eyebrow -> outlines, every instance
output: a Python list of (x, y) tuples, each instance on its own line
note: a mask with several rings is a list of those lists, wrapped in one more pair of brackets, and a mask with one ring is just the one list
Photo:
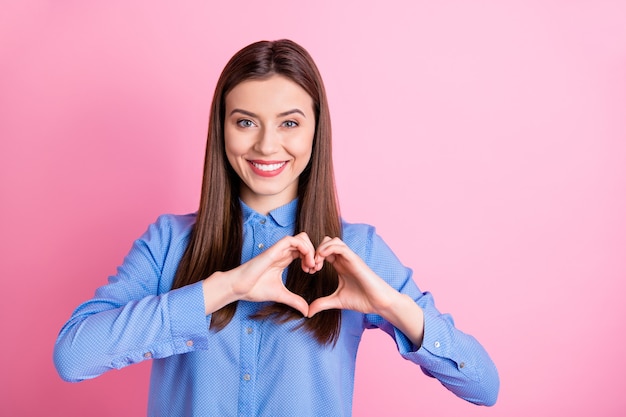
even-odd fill
[[(242, 109), (236, 108), (231, 111), (229, 115), (233, 115), (235, 113), (240, 113), (247, 116), (255, 118), (259, 118), (257, 117), (259, 116), (254, 113)], [(278, 114), (277, 117), (283, 117), (296, 113), (300, 114), (304, 117), (306, 118), (306, 115), (299, 109), (295, 108), (290, 110), (289, 110)]]

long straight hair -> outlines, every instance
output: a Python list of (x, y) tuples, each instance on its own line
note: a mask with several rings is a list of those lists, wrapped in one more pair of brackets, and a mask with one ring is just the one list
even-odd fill
[[(209, 124), (200, 205), (188, 245), (178, 267), (172, 288), (178, 288), (203, 280), (217, 271), (227, 271), (240, 266), (243, 242), (242, 231), (242, 213), (239, 198), (240, 179), (227, 161), (224, 144), (225, 96), (236, 86), (247, 79), (262, 80), (277, 74), (286, 77), (304, 89), (313, 98), (316, 123), (311, 159), (298, 180), (298, 199), (295, 232), (305, 231), (316, 248), (325, 236), (341, 237), (341, 225), (334, 178), (331, 143), (331, 126), (327, 98), (321, 76), (312, 58), (304, 48), (292, 41), (283, 39), (276, 41), (262, 41), (254, 43), (237, 52), (226, 65), (218, 80), (212, 102)], [(309, 303), (320, 297), (332, 294), (338, 287), (337, 273), (328, 262), (313, 278), (301, 270), (299, 258), (288, 267), (286, 288), (301, 296)], [(323, 344), (335, 343), (339, 335), (341, 310), (326, 310), (302, 322), (301, 326)], [(253, 316), (257, 319), (270, 318), (280, 323), (302, 318), (302, 314), (287, 305), (274, 302)], [(211, 330), (221, 331), (232, 319), (238, 306), (236, 301), (212, 313)]]

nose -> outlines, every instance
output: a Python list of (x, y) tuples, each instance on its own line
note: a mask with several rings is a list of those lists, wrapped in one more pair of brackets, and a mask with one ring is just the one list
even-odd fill
[(276, 152), (279, 148), (280, 139), (278, 133), (269, 128), (263, 128), (259, 130), (259, 135), (256, 142), (254, 147), (257, 152), (264, 155), (270, 155)]

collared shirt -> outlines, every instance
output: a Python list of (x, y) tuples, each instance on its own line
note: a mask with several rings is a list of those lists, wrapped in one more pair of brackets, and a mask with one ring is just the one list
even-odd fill
[[(472, 337), (456, 329), (450, 315), (440, 313), (435, 307), (432, 295), (419, 290), (412, 278), (411, 270), (403, 266), (370, 225), (343, 223), (343, 240), (376, 273), (399, 291), (409, 295), (424, 311), (424, 336), (422, 345), (418, 347), (380, 316), (342, 310), (340, 335), (336, 345), (321, 345), (305, 330), (297, 329), (300, 319), (278, 325), (270, 319), (254, 320), (249, 317), (264, 303), (240, 301), (233, 320), (219, 332), (209, 330), (211, 316), (205, 316), (202, 282), (171, 290), (177, 267), (187, 245), (196, 216), (190, 215), (163, 215), (136, 241), (115, 275), (109, 278), (108, 284), (96, 290), (95, 296), (78, 307), (61, 331), (55, 346), (54, 360), (59, 373), (66, 381), (78, 381), (95, 377), (109, 370), (148, 360), (153, 360), (148, 408), (148, 416), (246, 416), (291, 417), (351, 416), (356, 354), (363, 331), (369, 328), (380, 328), (394, 339), (402, 356), (420, 366), (425, 374), (436, 378), (458, 396), (478, 404), (494, 404), (498, 393), (499, 379), (495, 366), (481, 345)], [(293, 235), (297, 199), (264, 216), (243, 204), (243, 240), (242, 263), (258, 255), (286, 235)]]

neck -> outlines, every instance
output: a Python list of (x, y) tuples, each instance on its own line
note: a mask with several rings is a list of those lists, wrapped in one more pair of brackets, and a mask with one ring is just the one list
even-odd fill
[(254, 198), (250, 198), (250, 196), (244, 196), (243, 193), (240, 197), (243, 202), (249, 207), (256, 212), (263, 215), (268, 215), (272, 211), (287, 204), (297, 197), (293, 195), (293, 198), (282, 198), (278, 199), (273, 196), (266, 196), (264, 199), (263, 196), (254, 196)]

